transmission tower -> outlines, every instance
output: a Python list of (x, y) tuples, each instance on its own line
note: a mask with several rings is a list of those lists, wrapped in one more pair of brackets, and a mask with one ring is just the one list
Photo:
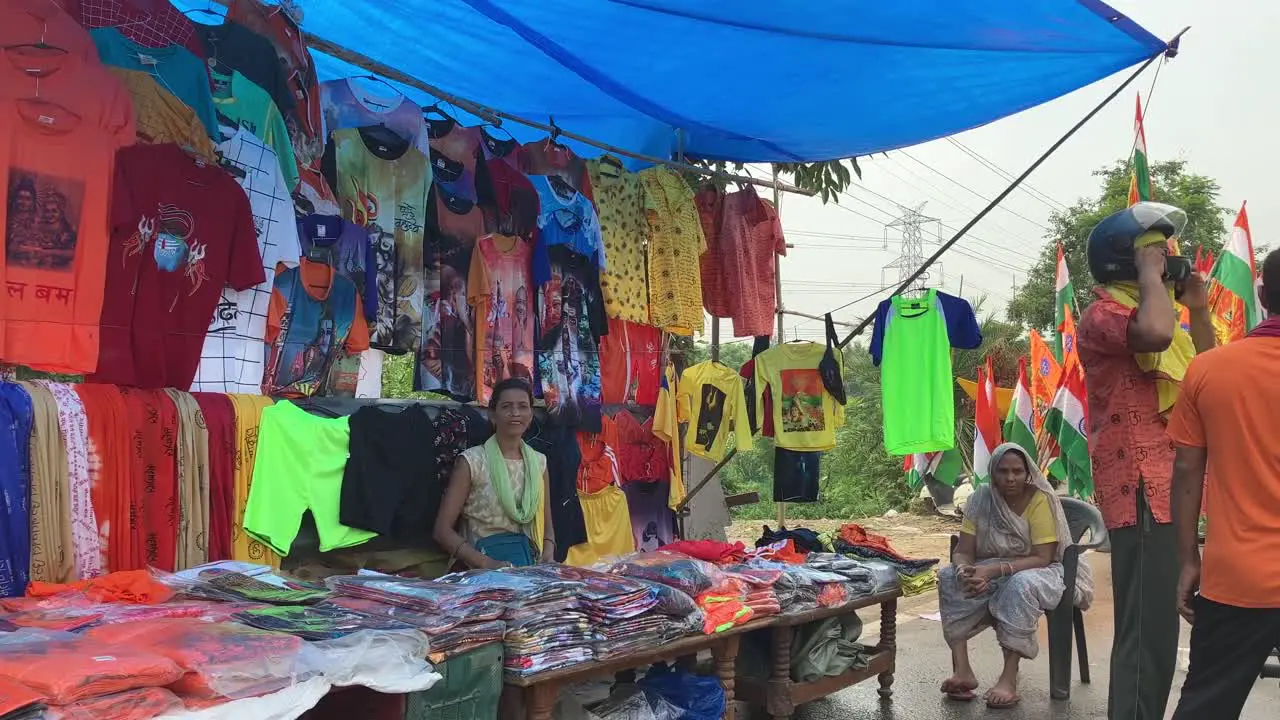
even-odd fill
[[(883, 267), (884, 270), (898, 269), (898, 284), (906, 281), (923, 263), (926, 256), (924, 248), (925, 242), (923, 227), (926, 223), (940, 223), (939, 219), (923, 215), (922, 211), (927, 203), (922, 202), (914, 208), (903, 208), (903, 215), (885, 226), (886, 244), (891, 234), (901, 234), (901, 250), (898, 258)], [(909, 292), (920, 292), (926, 288), (931, 275), (926, 271), (905, 289)]]

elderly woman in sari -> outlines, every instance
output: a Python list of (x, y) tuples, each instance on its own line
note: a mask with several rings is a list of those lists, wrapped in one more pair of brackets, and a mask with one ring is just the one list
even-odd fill
[[(939, 580), (940, 611), (945, 639), (952, 651), (953, 673), (941, 686), (950, 699), (972, 701), (979, 684), (969, 660), (968, 641), (989, 626), (993, 627), (1005, 661), (999, 680), (984, 695), (990, 708), (1011, 708), (1018, 704), (1017, 681), (1020, 659), (1034, 659), (1038, 653), (1037, 630), (1042, 613), (1057, 606), (1064, 593), (1063, 554), (1072, 541), (1060, 499), (1022, 448), (1008, 442), (996, 449), (989, 464), (991, 483), (978, 489), (970, 498), (951, 566), (941, 569)], [(1087, 598), (1092, 592), (1083, 563), (1077, 594)]]

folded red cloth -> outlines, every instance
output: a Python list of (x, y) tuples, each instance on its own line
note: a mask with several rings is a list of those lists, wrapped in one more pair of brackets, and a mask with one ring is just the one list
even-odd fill
[(743, 543), (739, 542), (732, 544), (710, 540), (683, 540), (661, 547), (664, 551), (681, 553), (694, 558), (714, 563), (740, 562), (745, 559), (746, 548)]

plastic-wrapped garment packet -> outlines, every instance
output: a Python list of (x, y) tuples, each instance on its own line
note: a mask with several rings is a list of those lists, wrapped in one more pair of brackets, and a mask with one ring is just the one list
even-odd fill
[(643, 585), (654, 594), (656, 602), (652, 609), (654, 612), (671, 617), (685, 617), (698, 610), (696, 602), (687, 594), (673, 587), (649, 580), (634, 580)]
[(65, 631), (76, 631), (90, 626), (149, 621), (166, 618), (195, 618), (211, 621), (225, 621), (238, 612), (260, 608), (259, 604), (241, 603), (189, 602), (172, 602), (159, 605), (139, 605), (124, 603), (94, 603), (83, 605), (78, 603), (63, 607), (38, 608), (12, 613), (5, 619), (17, 626)]
[(647, 693), (634, 686), (611, 697), (603, 703), (586, 711), (586, 720), (678, 720), (684, 716), (683, 712), (656, 693)]
[(188, 708), (184, 711), (177, 711), (159, 716), (158, 720), (296, 720), (317, 705), (330, 690), (332, 686), (325, 678), (317, 676), (271, 693), (232, 701), (222, 700), (202, 703), (185, 700)]
[(891, 591), (900, 587), (901, 583), (897, 567), (887, 562), (879, 560), (861, 560), (862, 564), (871, 570), (873, 579), (872, 587), (870, 591), (873, 595)]
[(171, 619), (152, 622), (98, 627), (87, 631), (85, 636), (114, 646), (136, 648), (160, 654), (176, 663), (186, 673), (169, 687), (184, 698), (241, 698), (275, 691), (316, 673), (314, 668), (308, 666), (301, 655), (303, 641), (295, 636), (259, 630), (234, 623), (212, 623), (189, 619)]
[(117, 645), (71, 634), (31, 629), (23, 629), (0, 636), (0, 678), (12, 680), (39, 693), (51, 704), (67, 705), (92, 697), (140, 688), (166, 686), (182, 678), (183, 671), (175, 662), (161, 654), (134, 647)]
[(107, 718), (114, 720), (148, 720), (167, 713), (184, 710), (183, 704), (179, 698), (166, 689), (153, 687), (133, 690), (90, 698), (66, 706), (49, 708), (45, 713), (44, 720), (103, 720)]
[(725, 577), (714, 565), (679, 554), (658, 551), (631, 554), (618, 559), (609, 565), (609, 572), (629, 578), (648, 580), (675, 588), (695, 598), (714, 586), (721, 584)]
[(316, 606), (316, 608), (332, 607), (365, 614), (399, 621), (427, 632), (443, 632), (454, 628), (465, 621), (464, 617), (423, 612), (387, 604), (373, 600), (339, 595), (332, 597)]
[(482, 571), (475, 570), (452, 574), (439, 578), (439, 583), (474, 587), (497, 588), (508, 590), (514, 594), (507, 602), (516, 605), (535, 604), (565, 597), (575, 596), (581, 592), (583, 586), (580, 582), (554, 577), (541, 572), (528, 572), (528, 568), (510, 568), (502, 570)]
[(430, 649), (427, 636), (417, 631), (360, 631), (341, 638), (311, 643), (304, 648), (308, 665), (314, 667), (334, 686), (361, 685), (378, 692), (396, 694), (428, 690), (443, 678), (426, 659)]
[(504, 603), (512, 600), (516, 594), (516, 590), (490, 585), (470, 585), (457, 583), (451, 584), (402, 578), (393, 578), (362, 576), (337, 576), (326, 579), (326, 585), (340, 595), (359, 597), (380, 601), (412, 609), (434, 612), (449, 611), (474, 603), (487, 601)]
[(784, 576), (785, 572), (783, 568), (765, 568), (744, 564), (723, 565), (722, 569), (726, 575), (739, 580), (753, 587), (760, 588), (771, 588)]

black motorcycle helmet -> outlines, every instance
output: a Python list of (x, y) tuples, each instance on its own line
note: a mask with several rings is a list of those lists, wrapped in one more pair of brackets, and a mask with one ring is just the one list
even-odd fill
[[(1138, 280), (1135, 256), (1135, 242), (1147, 232), (1159, 232), (1166, 239), (1180, 235), (1187, 223), (1187, 214), (1181, 209), (1167, 204), (1145, 201), (1109, 215), (1094, 228), (1087, 241), (1087, 258), (1091, 274), (1098, 284)], [(1173, 266), (1170, 279), (1179, 279), (1184, 265), (1189, 265), (1184, 257), (1170, 257)]]

